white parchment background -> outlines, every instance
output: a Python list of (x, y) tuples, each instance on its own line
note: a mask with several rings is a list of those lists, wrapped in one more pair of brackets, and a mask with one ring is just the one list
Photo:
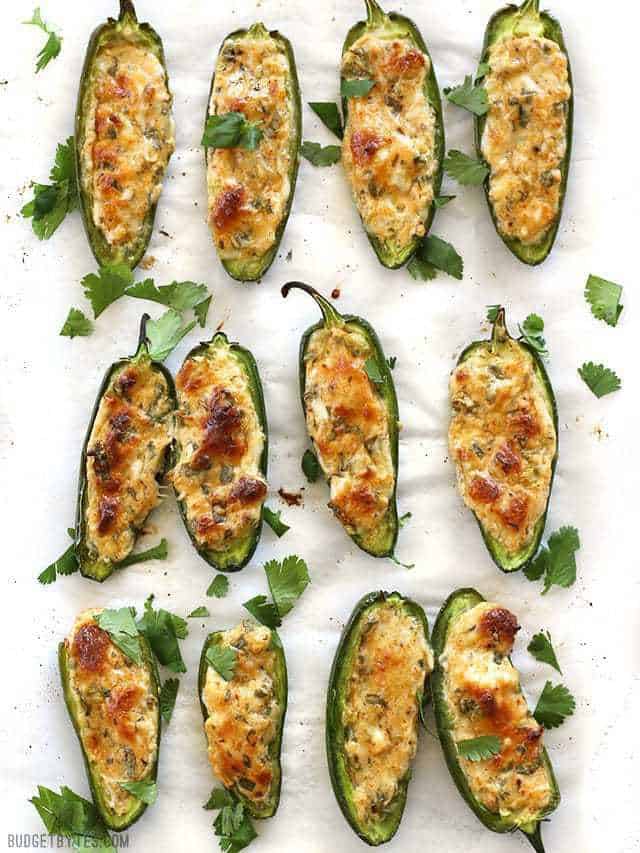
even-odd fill
[[(303, 159), (292, 214), (277, 261), (261, 286), (239, 286), (226, 277), (217, 260), (205, 223), (205, 187), (199, 139), (211, 71), (220, 42), (229, 31), (258, 19), (288, 35), (294, 44), (304, 101), (335, 99), (340, 46), (348, 27), (364, 13), (358, 1), (314, 0), (138, 2), (140, 20), (150, 19), (164, 39), (175, 102), (178, 149), (171, 163), (149, 251), (157, 260), (150, 273), (158, 283), (187, 279), (206, 282), (215, 295), (207, 335), (221, 320), (229, 336), (252, 348), (261, 369), (271, 430), (270, 505), (281, 509), (292, 530), (280, 541), (267, 528), (252, 565), (231, 578), (230, 595), (221, 601), (204, 597), (212, 572), (190, 547), (171, 498), (152, 518), (170, 544), (170, 560), (130, 568), (100, 586), (76, 575), (44, 589), (35, 575), (68, 545), (65, 530), (73, 521), (78, 458), (86, 424), (102, 374), (112, 361), (133, 351), (142, 309), (158, 316), (161, 307), (124, 298), (101, 316), (92, 337), (70, 341), (57, 334), (72, 304), (90, 312), (78, 282), (95, 267), (76, 212), (49, 242), (40, 243), (18, 214), (29, 180), (46, 180), (57, 142), (71, 134), (78, 76), (90, 30), (116, 9), (114, 1), (43, 0), (43, 15), (65, 35), (62, 54), (39, 76), (32, 73), (43, 34), (18, 23), (32, 14), (30, 1), (0, 7), (1, 202), (0, 433), (2, 548), (2, 669), (0, 848), (10, 847), (9, 833), (37, 833), (43, 827), (28, 800), (38, 783), (88, 792), (79, 750), (60, 695), (55, 649), (79, 610), (92, 605), (141, 605), (148, 594), (181, 615), (206, 602), (213, 613), (208, 620), (191, 620), (185, 655), (189, 670), (182, 682), (174, 717), (163, 738), (158, 802), (130, 832), (129, 847), (138, 851), (211, 851), (218, 847), (202, 804), (212, 786), (195, 687), (198, 654), (207, 631), (237, 622), (243, 601), (267, 588), (261, 565), (268, 558), (297, 552), (308, 561), (313, 583), (281, 629), (289, 666), (290, 692), (283, 751), (284, 783), (278, 817), (260, 825), (254, 853), (352, 851), (363, 849), (340, 814), (328, 782), (323, 737), (325, 687), (340, 630), (360, 595), (376, 588), (399, 589), (425, 605), (431, 624), (442, 601), (455, 587), (471, 585), (516, 611), (522, 625), (515, 660), (532, 703), (554, 672), (525, 653), (528, 639), (542, 627), (551, 631), (567, 684), (578, 699), (575, 716), (546, 736), (564, 800), (544, 832), (549, 853), (629, 852), (640, 847), (637, 775), (640, 690), (638, 679), (638, 307), (635, 290), (639, 238), (637, 68), (640, 12), (630, 0), (554, 0), (570, 48), (575, 80), (576, 114), (573, 163), (566, 208), (555, 251), (542, 268), (528, 270), (509, 255), (496, 236), (480, 190), (444, 185), (459, 198), (439, 213), (432, 231), (454, 243), (465, 259), (465, 279), (415, 283), (406, 272), (387, 273), (377, 262), (360, 228), (340, 167), (314, 169)], [(577, 584), (570, 590), (553, 589), (545, 598), (522, 576), (501, 576), (488, 557), (475, 524), (456, 494), (446, 446), (448, 375), (462, 346), (484, 334), (485, 305), (505, 302), (512, 327), (532, 310), (544, 315), (560, 415), (560, 458), (547, 528), (576, 524), (582, 540)], [(293, 278), (309, 281), (325, 293), (340, 288), (339, 309), (366, 316), (377, 329), (387, 354), (397, 356), (396, 381), (403, 427), (400, 450), (399, 505), (414, 515), (399, 537), (398, 557), (417, 566), (411, 571), (359, 553), (327, 509), (325, 484), (304, 485), (299, 462), (307, 442), (296, 389), (299, 335), (318, 315), (310, 299), (296, 292), (284, 303), (279, 286)], [(526, 849), (525, 838), (493, 835), (484, 829), (456, 794), (435, 739), (422, 733), (405, 816), (390, 851), (504, 852)], [(474, 67), (494, 0), (398, 0), (393, 6), (415, 19), (430, 46), (441, 86), (457, 82)], [(625, 284), (625, 310), (616, 330), (593, 319), (581, 293), (590, 271)], [(575, 373), (587, 359), (606, 362), (622, 375), (623, 391), (597, 401)], [(472, 125), (468, 113), (446, 106), (447, 146), (471, 152)], [(305, 105), (304, 138), (329, 144), (329, 134)], [(282, 508), (276, 489), (296, 490), (305, 485), (303, 507)], [(194, 331), (168, 360), (173, 371), (202, 332)]]

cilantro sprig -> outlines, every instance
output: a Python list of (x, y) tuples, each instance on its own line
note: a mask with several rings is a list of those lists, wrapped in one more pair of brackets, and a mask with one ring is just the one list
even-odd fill
[(539, 315), (532, 313), (527, 316), (523, 323), (518, 326), (521, 337), (526, 343), (542, 356), (547, 356), (548, 352), (543, 334), (544, 330), (544, 321)]
[(272, 601), (269, 601), (265, 595), (258, 595), (242, 604), (259, 622), (272, 629), (280, 626), (283, 618), (290, 612), (310, 582), (307, 563), (296, 555), (290, 555), (281, 561), (273, 560), (268, 561), (264, 567), (271, 595)]
[(565, 685), (559, 684), (554, 686), (551, 682), (547, 681), (539, 698), (533, 714), (538, 723), (548, 729), (556, 728), (562, 724), (566, 718), (574, 713), (575, 707), (575, 699)]
[(170, 309), (157, 320), (150, 319), (147, 323), (146, 332), (148, 343), (148, 353), (153, 360), (162, 361), (168, 356), (177, 345), (196, 325), (196, 320), (183, 324), (182, 315), (174, 309)]
[(500, 738), (492, 735), (487, 735), (458, 741), (456, 744), (458, 754), (463, 757), (474, 762), (489, 759), (499, 754), (502, 746)]
[(221, 787), (213, 790), (208, 800), (203, 807), (208, 810), (220, 810), (213, 824), (216, 835), (219, 839), (219, 847), (226, 853), (238, 853), (249, 845), (257, 836), (252, 820), (243, 803), (231, 792)]
[(593, 316), (597, 319), (602, 320), (612, 327), (616, 326), (624, 306), (620, 304), (623, 291), (623, 287), (615, 283), (591, 274), (588, 278), (584, 294), (586, 301), (590, 305)]
[(141, 781), (124, 782), (120, 782), (120, 787), (127, 791), (147, 805), (152, 805), (157, 800), (157, 783), (152, 780), (139, 780)]
[(91, 320), (85, 316), (81, 310), (72, 307), (69, 312), (60, 332), (60, 336), (68, 337), (72, 339), (77, 336), (89, 336), (93, 331), (93, 324)]
[(167, 725), (170, 721), (175, 707), (179, 685), (179, 680), (176, 678), (168, 678), (162, 685), (159, 696), (159, 705), (161, 716)]
[(454, 149), (449, 151), (447, 156), (444, 160), (443, 167), (447, 175), (457, 181), (460, 185), (467, 186), (474, 186), (481, 185), (485, 180), (489, 174), (489, 167), (482, 161), (470, 157), (462, 152)]
[(620, 379), (614, 371), (602, 364), (596, 364), (590, 361), (585, 363), (578, 369), (578, 373), (587, 386), (597, 398), (601, 398), (620, 389), (622, 384)]
[(264, 505), (262, 511), (263, 520), (269, 525), (278, 538), (280, 538), (291, 528), (281, 520), (281, 510), (275, 511)]
[(301, 462), (301, 468), (308, 482), (312, 483), (316, 482), (321, 472), (320, 464), (315, 454), (312, 450), (308, 449), (304, 452)]
[(580, 541), (578, 531), (574, 526), (563, 526), (549, 537), (547, 545), (542, 547), (533, 561), (524, 569), (524, 573), (528, 580), (535, 581), (544, 578), (542, 594), (546, 594), (554, 584), (567, 589), (575, 583), (577, 570), (575, 554), (580, 547)]
[(30, 25), (38, 27), (48, 36), (47, 40), (37, 56), (36, 73), (42, 70), (54, 59), (60, 54), (62, 46), (62, 37), (49, 27), (43, 19), (41, 15), (40, 8), (36, 7), (30, 20), (21, 22), (26, 25)]
[(210, 616), (210, 612), (206, 606), (202, 605), (193, 610), (188, 614), (187, 618), (206, 618)]
[(242, 112), (231, 112), (210, 116), (207, 120), (201, 142), (205, 148), (241, 148), (252, 151), (256, 149), (263, 136), (263, 132), (259, 125), (248, 121)]
[(116, 853), (108, 832), (94, 804), (78, 795), (66, 786), (62, 786), (59, 794), (44, 786), (38, 785), (38, 794), (29, 799), (42, 820), (49, 835), (62, 836), (70, 839), (73, 847), (78, 850), (98, 849), (106, 853)]
[(188, 634), (188, 628), (186, 620), (162, 608), (154, 609), (153, 604), (154, 597), (152, 593), (145, 602), (143, 616), (137, 623), (136, 627), (146, 638), (159, 663), (176, 673), (183, 673), (187, 671), (180, 649), (179, 640), (185, 639)]
[(552, 642), (550, 632), (541, 631), (533, 636), (527, 648), (529, 652), (537, 661), (545, 663), (556, 669), (558, 673), (562, 674)]
[(477, 116), (485, 115), (489, 109), (489, 104), (487, 94), (485, 88), (474, 84), (471, 75), (466, 75), (463, 84), (453, 87), (447, 87), (443, 90), (446, 97), (450, 102), (457, 106), (461, 107)]
[(234, 675), (237, 662), (237, 651), (232, 647), (219, 644), (211, 644), (208, 649), (205, 656), (206, 660), (221, 677), (226, 681), (230, 681)]
[(341, 157), (341, 147), (337, 145), (333, 145), (323, 146), (318, 143), (309, 141), (304, 141), (300, 149), (300, 154), (314, 166), (319, 167), (324, 167), (333, 165), (340, 161)]
[(33, 183), (34, 198), (22, 207), (21, 212), (23, 217), (32, 219), (32, 229), (40, 240), (49, 239), (57, 229), (68, 214), (76, 208), (78, 203), (78, 194), (74, 162), (74, 139), (70, 136), (65, 142), (57, 145), (54, 164), (50, 172), (50, 184)]
[(368, 94), (375, 85), (375, 81), (371, 78), (363, 77), (361, 78), (347, 79), (343, 79), (341, 83), (341, 95), (343, 98), (362, 97)]
[(415, 280), (431, 280), (436, 277), (438, 271), (444, 272), (458, 280), (462, 280), (464, 267), (463, 259), (452, 245), (439, 237), (430, 234), (422, 239), (414, 256), (406, 268)]
[[(58, 575), (71, 575), (80, 569), (74, 542), (61, 556), (38, 575), (38, 581), (45, 586), (57, 580)], [(131, 554), (118, 563), (118, 569), (156, 559), (166, 559), (168, 555), (167, 539), (162, 539), (160, 543), (146, 550)], [(69, 528), (68, 533), (71, 537), (75, 538), (75, 532), (73, 528)]]
[(213, 579), (206, 592), (207, 596), (219, 598), (225, 597), (227, 595), (229, 588), (229, 579), (224, 575), (218, 574)]
[(337, 138), (342, 139), (344, 131), (340, 112), (335, 102), (309, 102), (309, 106), (322, 122)]
[(123, 607), (118, 609), (105, 609), (97, 615), (95, 620), (100, 628), (108, 633), (111, 640), (121, 651), (137, 665), (141, 665), (143, 661), (142, 650), (140, 643), (140, 632), (135, 622), (135, 609), (130, 607)]

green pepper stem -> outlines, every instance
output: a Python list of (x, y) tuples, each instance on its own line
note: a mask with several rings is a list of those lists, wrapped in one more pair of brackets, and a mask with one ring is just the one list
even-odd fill
[(525, 1), (520, 8), (520, 15), (523, 16), (530, 15), (535, 16), (539, 15), (540, 0), (525, 0)]
[(136, 356), (140, 355), (144, 347), (148, 352), (148, 339), (146, 333), (147, 324), (150, 318), (150, 314), (144, 313), (141, 318), (138, 340), (138, 345), (136, 353)]
[(526, 837), (534, 849), (538, 853), (545, 853), (545, 850), (541, 835), (541, 822), (538, 822), (535, 829), (532, 833), (524, 832)]
[(286, 298), (291, 289), (300, 289), (312, 296), (320, 308), (326, 325), (328, 326), (343, 325), (344, 321), (342, 317), (328, 301), (328, 300), (319, 293), (314, 288), (307, 284), (295, 281), (286, 283), (281, 290), (282, 296)]
[(506, 316), (504, 307), (500, 306), (495, 319), (492, 331), (491, 340), (492, 346), (505, 342), (510, 337), (506, 325)]
[(122, 21), (127, 15), (133, 18), (134, 21), (137, 21), (137, 18), (134, 5), (132, 0), (120, 0), (120, 11), (119, 20)]
[(367, 13), (367, 25), (370, 27), (378, 26), (384, 22), (386, 15), (382, 9), (375, 0), (365, 0), (365, 5)]

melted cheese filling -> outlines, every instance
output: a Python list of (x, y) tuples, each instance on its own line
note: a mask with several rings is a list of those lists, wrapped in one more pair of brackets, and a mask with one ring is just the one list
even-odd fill
[(88, 757), (92, 772), (97, 773), (108, 806), (118, 815), (124, 815), (138, 800), (120, 786), (120, 782), (130, 782), (142, 780), (156, 761), (159, 719), (157, 698), (149, 672), (144, 666), (138, 666), (114, 645), (106, 632), (99, 628), (95, 619), (102, 609), (86, 610), (79, 615), (65, 643), (67, 653), (69, 685), (74, 698), (76, 721), (83, 747)]
[(376, 527), (386, 512), (393, 494), (395, 479), (392, 460), (387, 409), (384, 401), (365, 371), (365, 360), (376, 355), (365, 335), (356, 328), (345, 326), (323, 326), (311, 335), (305, 358), (306, 379), (305, 398), (307, 427), (322, 468), (330, 483), (331, 498), (329, 505), (350, 534), (365, 532)]
[(487, 631), (483, 624), (495, 614), (510, 614), (495, 604), (483, 602), (460, 615), (451, 625), (440, 662), (445, 674), (444, 681), (445, 697), (452, 724), (452, 736), (456, 742), (487, 735), (498, 736), (501, 741), (501, 753), (490, 759), (475, 761), (458, 757), (474, 797), (492, 812), (511, 818), (516, 825), (522, 825), (538, 817), (551, 804), (552, 794), (550, 780), (542, 761), (542, 728), (534, 719), (521, 692), (519, 676), (508, 657), (514, 638), (500, 637), (500, 629)]
[(99, 559), (116, 563), (127, 557), (135, 545), (136, 537), (150, 512), (159, 502), (158, 477), (163, 467), (167, 448), (173, 437), (173, 405), (166, 380), (160, 371), (153, 368), (148, 358), (142, 358), (116, 371), (101, 399), (88, 442), (86, 458), (86, 540), (90, 552)]
[(205, 726), (209, 760), (215, 774), (226, 788), (237, 788), (244, 797), (259, 805), (268, 798), (276, 769), (270, 750), (277, 735), (283, 712), (282, 706), (278, 704), (274, 679), (276, 655), (272, 647), (270, 630), (263, 626), (244, 622), (234, 628), (221, 633), (221, 646), (235, 649), (237, 655), (234, 674), (230, 681), (225, 681), (212, 666), (208, 667), (202, 698), (208, 714)]
[(418, 719), (417, 693), (423, 690), (426, 676), (433, 670), (433, 658), (425, 640), (423, 626), (399, 604), (389, 602), (373, 609), (364, 617), (359, 644), (353, 655), (352, 671), (347, 682), (342, 720), (345, 732), (344, 747), (349, 775), (353, 788), (353, 801), (359, 821), (363, 824), (381, 820), (398, 792), (399, 783), (405, 778), (417, 749)]
[(172, 100), (162, 64), (153, 52), (135, 40), (135, 31), (126, 28), (117, 40), (111, 41), (99, 49), (95, 61), (85, 121), (81, 181), (92, 203), (92, 220), (110, 245), (117, 246), (133, 242), (139, 237), (145, 218), (160, 196), (163, 178), (169, 159), (175, 148), (173, 121), (171, 115)]
[(482, 153), (490, 168), (490, 198), (500, 231), (505, 237), (518, 239), (525, 244), (534, 244), (541, 241), (559, 217), (562, 175), (561, 166), (567, 147), (567, 114), (571, 90), (569, 82), (567, 58), (556, 43), (545, 38), (528, 36), (502, 39), (492, 46), (488, 60), (491, 69), (484, 82), (490, 105), (482, 138)]
[(267, 487), (260, 465), (265, 439), (254, 405), (246, 373), (228, 345), (219, 343), (209, 347), (205, 355), (196, 355), (186, 360), (176, 378), (179, 405), (177, 431), (179, 457), (171, 477), (179, 501), (183, 502), (190, 531), (197, 541), (213, 550), (223, 550), (233, 540), (248, 533), (259, 524)]
[(368, 78), (376, 83), (366, 96), (349, 98), (348, 117), (343, 140), (342, 160), (358, 210), (367, 231), (382, 242), (400, 248), (425, 234), (425, 223), (434, 197), (433, 180), (437, 170), (435, 151), (436, 117), (423, 89), (431, 67), (429, 57), (418, 49), (407, 39), (386, 39), (369, 32), (357, 39), (343, 57), (342, 76), (347, 79)]
[(219, 54), (209, 108), (209, 114), (242, 113), (248, 121), (258, 124), (263, 135), (256, 149), (252, 151), (241, 148), (207, 149), (207, 177), (209, 220), (212, 233), (219, 255), (223, 260), (258, 259), (274, 246), (278, 229), (285, 216), (291, 189), (292, 146), (296, 137), (295, 119), (292, 107), (292, 71), (283, 45), (271, 37), (245, 38), (227, 40)]
[(493, 349), (490, 345), (478, 347), (453, 371), (450, 382), (452, 417), (449, 429), (450, 454), (455, 464), (459, 491), (466, 504), (477, 516), (484, 530), (510, 552), (516, 552), (530, 542), (536, 524), (545, 511), (549, 493), (556, 442), (554, 425), (541, 382), (535, 372), (533, 357), (510, 338)]

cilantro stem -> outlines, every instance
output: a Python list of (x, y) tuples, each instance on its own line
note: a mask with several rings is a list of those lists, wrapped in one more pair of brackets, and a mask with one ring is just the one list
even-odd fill
[(328, 301), (325, 297), (309, 285), (301, 282), (292, 281), (285, 284), (281, 290), (282, 296), (286, 298), (291, 289), (300, 289), (311, 295), (318, 305), (323, 315), (324, 320), (327, 327), (338, 326), (343, 326), (345, 322), (343, 318)]

